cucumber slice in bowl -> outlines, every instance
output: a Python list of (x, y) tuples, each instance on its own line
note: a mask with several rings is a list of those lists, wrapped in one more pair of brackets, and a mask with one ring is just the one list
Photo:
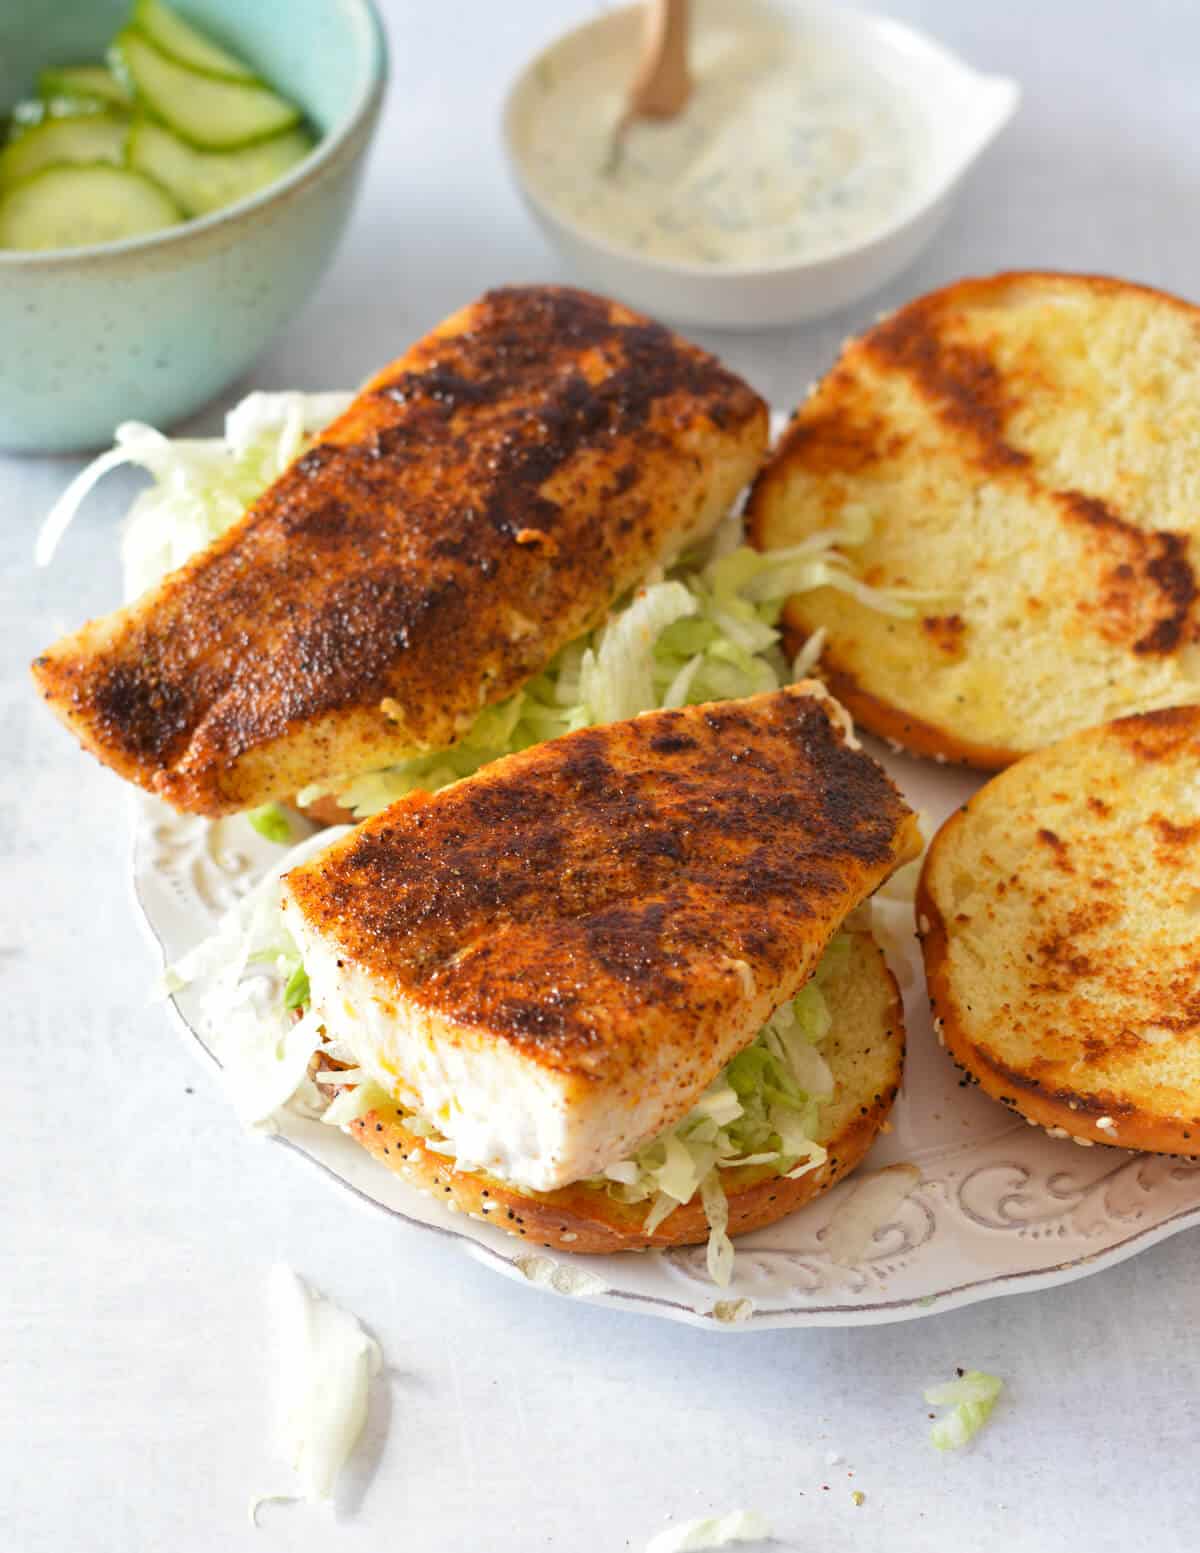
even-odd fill
[(41, 70), (38, 77), (38, 93), (41, 98), (53, 101), (110, 104), (119, 107), (129, 107), (130, 95), (125, 85), (104, 65), (81, 65)]
[(128, 164), (163, 186), (189, 216), (201, 216), (231, 204), (272, 183), (308, 154), (314, 143), (307, 131), (298, 127), (244, 149), (226, 152), (198, 151), (163, 126), (148, 120), (139, 120), (130, 133), (127, 154)]
[(201, 150), (233, 150), (264, 140), (295, 126), (302, 117), (298, 108), (261, 84), (230, 81), (199, 73), (168, 58), (135, 29), (129, 27), (117, 36), (113, 49), (116, 68), (130, 79), (137, 94), (157, 117), (182, 138)]
[(124, 168), (99, 163), (90, 165), (51, 165), (0, 192), (0, 249), (43, 251), (114, 242), (151, 233), (180, 222), (183, 214), (167, 193), (143, 175)]
[(44, 168), (56, 164), (122, 163), (129, 129), (128, 119), (112, 114), (92, 112), (73, 116), (49, 117), (39, 124), (25, 129), (0, 152), (0, 189), (30, 177)]
[(10, 110), (6, 134), (0, 137), (0, 144), (6, 141), (14, 141), (33, 129), (53, 119), (82, 117), (102, 113), (111, 115), (119, 112), (115, 106), (93, 98), (40, 97), (20, 100)]
[(161, 0), (136, 0), (130, 23), (136, 28), (164, 55), (182, 65), (203, 73), (234, 80), (255, 81), (254, 72), (242, 61), (218, 46), (193, 27)]

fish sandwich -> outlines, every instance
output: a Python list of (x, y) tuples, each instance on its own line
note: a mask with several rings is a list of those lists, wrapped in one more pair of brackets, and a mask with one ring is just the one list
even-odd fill
[(345, 1062), (362, 1093), (349, 1129), (382, 1163), (453, 1205), (539, 1244), (592, 1253), (709, 1241), (709, 1265), (719, 1282), (728, 1278), (732, 1234), (774, 1221), (842, 1177), (862, 1156), (885, 1119), (900, 1080), (905, 1035), (896, 985), (869, 933), (840, 931), (849, 913), (920, 847), (917, 821), (883, 770), (856, 745), (843, 711), (818, 684), (808, 683), (740, 701), (662, 711), (572, 734), (505, 759), (445, 791), (404, 799), (284, 875), (281, 906), (325, 1042), (313, 1059), (332, 1088)]

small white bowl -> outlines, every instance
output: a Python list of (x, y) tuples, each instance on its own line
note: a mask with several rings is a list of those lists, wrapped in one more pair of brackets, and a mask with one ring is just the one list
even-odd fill
[[(928, 149), (918, 194), (896, 219), (867, 239), (814, 260), (737, 267), (654, 260), (596, 235), (567, 218), (543, 197), (523, 160), (521, 130), (537, 109), (544, 72), (561, 70), (603, 51), (619, 51), (623, 59), (636, 60), (641, 27), (640, 5), (611, 12), (560, 37), (529, 61), (509, 89), (503, 112), (503, 137), (515, 182), (536, 222), (590, 285), (655, 315), (686, 325), (716, 328), (760, 328), (789, 324), (826, 315), (878, 289), (910, 263), (936, 233), (966, 172), (1016, 111), (1021, 91), (1012, 80), (979, 74), (934, 40), (892, 19), (806, 0), (734, 0), (739, 9), (752, 4), (772, 17), (821, 34), (879, 72), (911, 99), (926, 123)], [(720, 1), (702, 0), (701, 12)]]

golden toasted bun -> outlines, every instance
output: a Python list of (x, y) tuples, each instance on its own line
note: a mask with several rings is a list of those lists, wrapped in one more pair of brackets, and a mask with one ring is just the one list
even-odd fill
[(1200, 566), (1200, 310), (1176, 298), (1112, 279), (1054, 274), (1010, 274), (965, 281), (916, 300), (846, 347), (839, 362), (800, 409), (756, 482), (747, 511), (750, 536), (761, 549), (785, 547), (855, 516), (871, 519), (870, 538), (847, 551), (867, 583), (928, 591), (916, 618), (896, 620), (828, 587), (789, 600), (784, 619), (792, 650), (819, 627), (828, 632), (821, 670), (859, 724), (918, 753), (995, 769), (1086, 726), (1126, 714), (1200, 699), (1200, 628), (1196, 576)]
[[(729, 1234), (736, 1235), (769, 1224), (800, 1207), (846, 1175), (864, 1156), (891, 1108), (902, 1074), (904, 1046), (903, 1009), (894, 979), (870, 934), (850, 933), (850, 954), (836, 964), (824, 988), (834, 1023), (823, 1047), (837, 1083), (833, 1098), (822, 1108), (818, 1139), (830, 1153), (825, 1165), (792, 1181), (761, 1165), (722, 1174), (730, 1206)], [(547, 1193), (525, 1192), (485, 1174), (464, 1172), (406, 1128), (398, 1112), (373, 1111), (350, 1125), (355, 1136), (379, 1160), (423, 1190), (532, 1243), (577, 1252), (602, 1253), (705, 1242), (710, 1231), (698, 1198), (674, 1211), (649, 1235), (643, 1229), (648, 1204), (626, 1205), (612, 1199), (604, 1189), (575, 1185)]]
[(924, 863), (915, 903), (931, 1001), (945, 1048), (985, 1091), (1035, 1123), (1082, 1140), (1200, 1157), (1200, 706), (1145, 713), (1089, 730), (1026, 758), (989, 782), (936, 835)]

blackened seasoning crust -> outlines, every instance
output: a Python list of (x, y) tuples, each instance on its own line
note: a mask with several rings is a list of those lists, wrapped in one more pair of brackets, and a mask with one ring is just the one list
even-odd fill
[(757, 998), (770, 1010), (802, 984), (847, 913), (920, 845), (914, 818), (888, 777), (870, 756), (847, 745), (824, 700), (808, 686), (730, 703), (662, 712), (570, 735), (507, 759), (442, 793), (403, 800), (286, 878), (296, 907), (336, 950), (396, 998), (520, 1048), (541, 1063), (595, 1077), (636, 1068), (669, 1028), (688, 1072), (713, 1072), (714, 1050)]
[(184, 808), (214, 814), (262, 803), (313, 782), (386, 764), (411, 750), (444, 747), (463, 734), (481, 707), (511, 693), (603, 614), (655, 561), (716, 521), (751, 474), (766, 442), (766, 408), (747, 385), (670, 331), (604, 299), (562, 288), (534, 287), (494, 291), (456, 315), (370, 382), (347, 412), (275, 482), (230, 531), (137, 604), (85, 627), (38, 658), (34, 671), (47, 700), (93, 752), (124, 775)]

